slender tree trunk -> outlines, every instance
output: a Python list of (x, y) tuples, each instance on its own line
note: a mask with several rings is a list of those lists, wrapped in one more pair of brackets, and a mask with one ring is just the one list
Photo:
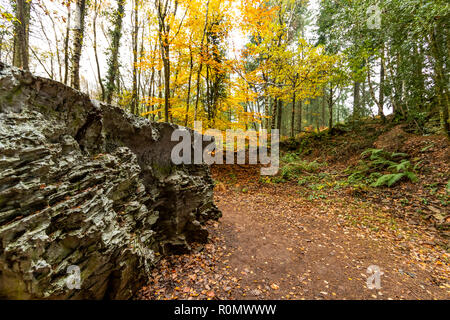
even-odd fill
[(414, 42), (413, 46), (413, 50), (415, 58), (415, 68), (416, 76), (415, 74), (417, 90), (416, 91), (417, 103), (420, 107), (424, 105), (425, 83), (425, 78), (423, 74), (424, 57), (422, 52), (420, 50), (416, 42)]
[[(162, 89), (161, 91), (162, 83), (162, 72), (160, 69), (158, 72), (158, 96), (159, 100), (158, 109), (160, 110), (162, 107), (161, 103), (162, 99)], [(159, 121), (162, 117), (161, 111), (158, 111), (158, 119)]]
[(291, 137), (293, 138), (295, 136), (294, 131), (295, 119), (295, 115), (296, 97), (296, 92), (294, 91), (292, 99), (292, 108), (291, 125)]
[[(203, 65), (201, 61), (200, 60), (199, 70), (198, 68), (197, 74), (196, 93), (196, 99), (194, 111), (194, 121), (197, 121), (198, 113), (198, 107), (200, 92), (200, 78)], [(200, 58), (201, 60), (201, 57)]]
[(210, 69), (208, 65), (206, 65), (206, 80), (205, 78), (206, 86), (206, 97), (205, 102), (206, 100), (207, 118), (209, 120), (211, 120), (211, 116), (210, 107), (211, 103), (210, 82), (209, 75), (210, 73)]
[(69, 66), (69, 49), (70, 29), (71, 11), (71, 7), (69, 3), (67, 6), (68, 10), (67, 20), (66, 33), (64, 43), (64, 83), (66, 86), (68, 82)]
[(265, 93), (264, 98), (264, 110), (266, 118), (265, 121), (265, 127), (268, 131), (271, 127), (270, 122), (270, 99), (267, 93)]
[(139, 0), (134, 0), (134, 30), (132, 34), (133, 54), (133, 86), (132, 90), (131, 109), (131, 114), (136, 114), (138, 110), (138, 95), (137, 72), (137, 67), (138, 45), (138, 34), (139, 30), (138, 19), (138, 10)]
[(329, 129), (330, 133), (333, 127), (333, 103), (334, 105), (333, 96), (333, 89), (331, 85), (330, 87), (328, 101), (329, 116), (328, 123), (328, 124)]
[[(145, 87), (143, 87), (141, 82), (142, 76), (142, 69), (139, 67), (137, 71), (138, 75), (137, 76), (137, 90), (136, 94), (137, 100), (137, 104), (138, 114), (140, 114), (144, 107), (141, 102), (141, 93), (145, 95)], [(141, 40), (139, 52), (139, 58), (142, 60), (144, 56), (144, 43), (145, 33), (143, 28), (141, 35)], [(145, 81), (145, 86), (146, 86), (147, 81), (146, 83)]]
[(336, 112), (336, 123), (339, 123), (340, 121), (340, 110), (339, 105), (337, 105)]
[(93, 22), (93, 45), (95, 58), (96, 62), (97, 72), (97, 77), (101, 91), (101, 100), (104, 101), (105, 97), (105, 90), (102, 79), (101, 74), (99, 61), (98, 57), (97, 46), (97, 29), (96, 27), (98, 15), (98, 11), (99, 9), (97, 4), (97, 0), (95, 0), (95, 5), (94, 3), (95, 8), (95, 12)]
[(362, 82), (361, 85), (361, 93), (360, 112), (360, 116), (366, 117), (364, 116), (368, 115), (366, 114), (367, 110), (366, 108), (367, 104), (367, 95), (366, 86), (366, 82)]
[(164, 54), (163, 62), (164, 66), (164, 98), (165, 102), (164, 107), (164, 116), (165, 122), (169, 122), (170, 96), (170, 52), (168, 47), (164, 50), (162, 51), (166, 54)]
[(282, 125), (282, 121), (283, 101), (280, 99), (278, 99), (278, 104), (277, 123), (277, 129), (279, 129), (281, 134)]
[(16, 0), (16, 17), (18, 21), (15, 24), (14, 50), (13, 61), (13, 65), (23, 69), (29, 71), (29, 31), (30, 9), (30, 3), (25, 0)]
[[(155, 121), (156, 114), (154, 113), (155, 109), (155, 104), (153, 100), (154, 97), (156, 92), (156, 73), (155, 68), (156, 67), (152, 66), (152, 71), (150, 85), (151, 91), (149, 95), (149, 98), (152, 99), (151, 106), (152, 115), (151, 116), (152, 120)], [(156, 39), (154, 49), (152, 53), (152, 60), (153, 62), (156, 56), (157, 46), (157, 41)]]
[(203, 46), (204, 40), (206, 33), (208, 24), (209, 4), (210, 0), (207, 1), (204, 27), (200, 47), (199, 68), (197, 74), (197, 83), (196, 100), (194, 112), (194, 121), (197, 121), (198, 111), (198, 107), (200, 91), (200, 78), (203, 65), (202, 61), (203, 57), (202, 58), (203, 50)]
[(114, 29), (111, 34), (111, 46), (109, 52), (108, 71), (107, 72), (105, 93), (106, 101), (109, 105), (112, 102), (112, 98), (114, 93), (118, 87), (116, 83), (118, 77), (119, 61), (119, 54), (120, 40), (122, 33), (122, 25), (123, 21), (125, 0), (118, 0), (117, 2), (118, 6), (115, 15), (114, 25)]
[(386, 120), (386, 118), (384, 114), (384, 93), (385, 73), (385, 69), (384, 64), (385, 66), (384, 59), (384, 48), (382, 48), (381, 58), (380, 65), (380, 80), (379, 97), (378, 110), (378, 114), (381, 118), (383, 122), (383, 124)]
[(272, 121), (271, 128), (272, 130), (276, 129), (277, 121), (277, 116), (278, 104), (278, 100), (276, 97), (273, 104), (272, 113)]
[[(154, 106), (153, 102), (154, 88), (154, 82), (155, 70), (153, 66), (150, 80), (150, 86), (148, 95), (148, 99), (152, 99), (150, 103), (146, 104), (148, 105), (147, 112), (153, 111), (153, 106)], [(152, 120), (154, 120), (154, 113), (151, 114)], [(148, 113), (147, 118), (150, 119), (150, 114), (149, 115)]]
[(353, 97), (354, 95), (353, 106), (353, 120), (359, 120), (360, 116), (360, 83), (356, 81), (354, 83)]
[[(377, 99), (372, 85), (370, 71), (370, 66), (368, 62), (367, 65), (368, 67), (367, 80), (369, 88), (369, 92), (378, 109), (378, 114), (381, 118), (383, 123), (385, 122), (385, 117), (383, 112), (384, 104), (384, 94), (383, 90), (384, 86), (384, 63), (382, 59), (381, 62), (380, 72), (379, 91), (379, 98)], [(364, 91), (364, 86), (363, 89)]]
[(303, 103), (301, 99), (299, 102), (298, 119), (298, 132), (301, 133), (302, 131), (302, 124), (303, 118), (302, 120), (303, 107)]
[(394, 95), (394, 115), (398, 115), (401, 112), (404, 117), (405, 114), (403, 110), (404, 99), (403, 101), (404, 95), (403, 91), (404, 87), (404, 83), (402, 79), (401, 79), (399, 75), (401, 74), (401, 56), (397, 53), (396, 60), (396, 70), (397, 76), (395, 80), (394, 81), (395, 94)]
[(171, 28), (171, 23), (167, 19), (171, 14), (174, 18), (177, 12), (178, 4), (177, 0), (174, 1), (174, 8), (169, 15), (170, 0), (165, 0), (165, 3), (162, 3), (161, 0), (155, 0), (155, 5), (157, 12), (159, 31), (159, 36), (161, 51), (161, 57), (163, 62), (164, 70), (164, 83), (165, 87), (164, 92), (165, 97), (164, 98), (165, 102), (164, 106), (165, 112), (164, 114), (166, 122), (169, 122), (170, 98), (170, 71), (171, 67), (170, 62), (170, 41), (169, 37)]
[(18, 22), (15, 22), (16, 24), (14, 28), (13, 47), (12, 58), (12, 62), (13, 66), (20, 68), (21, 68), (22, 63), (21, 58), (21, 52), (19, 44), (19, 36), (18, 36), (20, 31), (19, 29)]
[(188, 114), (190, 105), (190, 102), (191, 86), (193, 67), (193, 57), (191, 47), (189, 44), (190, 60), (190, 65), (188, 83), (188, 87), (186, 105), (186, 110), (185, 122), (184, 124), (186, 128), (188, 124), (188, 118), (189, 118)]
[(321, 124), (323, 128), (326, 124), (326, 120), (325, 116), (326, 117), (325, 113), (326, 101), (325, 94), (322, 98), (321, 105), (322, 109), (321, 110)]
[(72, 66), (71, 75), (71, 86), (79, 91), (80, 88), (80, 74), (79, 76), (80, 68), (80, 62), (82, 49), (84, 38), (85, 21), (86, 9), (86, 0), (77, 0), (76, 4), (79, 16), (78, 26), (75, 26), (73, 44)]
[(448, 85), (445, 74), (444, 70), (443, 55), (440, 51), (439, 45), (441, 44), (442, 40), (439, 31), (436, 29), (431, 32), (431, 41), (432, 53), (434, 60), (435, 89), (436, 94), (440, 111), (440, 117), (442, 129), (447, 136), (450, 137), (450, 130), (449, 105), (449, 101), (445, 87)]
[(319, 118), (319, 117), (317, 114), (316, 119), (316, 123), (317, 133), (321, 132), (320, 131)]

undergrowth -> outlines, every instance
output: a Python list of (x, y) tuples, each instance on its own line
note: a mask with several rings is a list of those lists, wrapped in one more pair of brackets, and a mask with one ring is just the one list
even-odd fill
[(356, 166), (348, 168), (345, 172), (349, 174), (348, 181), (351, 183), (364, 183), (373, 187), (393, 186), (402, 180), (409, 180), (416, 183), (418, 179), (416, 173), (417, 169), (420, 164), (420, 162), (413, 166), (409, 159), (408, 161), (409, 155), (405, 153), (388, 152), (382, 149), (368, 149), (361, 154), (362, 158)]
[(300, 159), (299, 155), (294, 153), (286, 153), (281, 159), (282, 166), (280, 176), (281, 180), (298, 180), (302, 174), (309, 173), (309, 174), (316, 173), (323, 167), (327, 165), (327, 163), (321, 163), (317, 161), (312, 161), (312, 162)]

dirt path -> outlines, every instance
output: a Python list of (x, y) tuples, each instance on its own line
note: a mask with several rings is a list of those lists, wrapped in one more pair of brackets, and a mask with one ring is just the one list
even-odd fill
[[(224, 214), (219, 230), (230, 252), (229, 265), (235, 272), (243, 272), (241, 286), (251, 289), (234, 298), (295, 299), (432, 299), (446, 299), (450, 298), (448, 285), (443, 284), (449, 278), (439, 257), (444, 254), (433, 246), (424, 250), (413, 247), (428, 241), (426, 231), (392, 222), (393, 226), (392, 230), (376, 230), (376, 222), (383, 223), (386, 218), (385, 214), (370, 206), (347, 199), (338, 203), (336, 198), (325, 201), (304, 202), (298, 194), (284, 195), (288, 190), (263, 189), (254, 194), (232, 193), (221, 193), (217, 196), (219, 205)], [(366, 285), (367, 279), (367, 268), (372, 265), (378, 265), (382, 272), (380, 290), (369, 290)], [(350, 224), (368, 214), (375, 220), (372, 227), (355, 227)], [(421, 233), (423, 238), (414, 240), (410, 238), (414, 232)], [(429, 260), (422, 259), (417, 254), (421, 254)]]
[[(391, 207), (365, 202), (352, 196), (330, 194), (323, 198), (315, 199), (307, 198), (300, 186), (289, 184), (267, 184), (246, 181), (246, 188), (241, 187), (238, 180), (233, 186), (220, 186), (216, 192), (216, 202), (224, 214), (220, 222), (210, 224), (211, 242), (205, 246), (196, 246), (196, 254), (163, 259), (154, 271), (152, 279), (138, 297), (144, 299), (450, 299), (450, 292), (448, 255), (442, 247), (441, 239), (427, 226), (397, 218)], [(371, 264), (381, 268), (381, 289), (368, 290), (367, 285), (367, 269)]]

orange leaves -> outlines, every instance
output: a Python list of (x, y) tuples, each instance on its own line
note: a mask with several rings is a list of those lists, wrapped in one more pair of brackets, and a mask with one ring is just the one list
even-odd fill
[[(142, 115), (159, 114), (164, 103), (161, 97), (165, 94), (170, 94), (168, 106), (171, 121), (192, 127), (194, 119), (203, 122), (204, 130), (213, 127), (220, 130), (235, 128), (245, 129), (261, 122), (271, 116), (267, 106), (260, 104), (275, 98), (291, 102), (294, 92), (299, 100), (311, 99), (321, 94), (320, 88), (330, 80), (332, 67), (336, 62), (336, 57), (325, 55), (322, 48), (310, 45), (301, 39), (296, 44), (289, 35), (290, 29), (286, 21), (294, 5), (293, 0), (270, 2), (263, 0), (179, 0), (177, 14), (168, 14), (164, 21), (165, 27), (160, 29), (161, 18), (156, 11), (149, 13), (154, 20), (148, 39), (150, 44), (137, 64), (143, 73), (150, 74), (153, 82), (149, 96), (142, 101), (156, 110), (149, 110)], [(245, 39), (252, 38), (241, 53), (230, 50), (230, 44), (238, 35)], [(170, 67), (169, 90), (164, 93), (166, 78), (162, 79), (160, 71), (165, 71), (162, 60)]]
[(241, 3), (240, 10), (242, 14), (242, 18), (241, 27), (253, 35), (260, 35), (267, 31), (270, 27), (272, 21), (277, 8), (274, 6), (269, 6), (268, 2), (263, 0), (242, 0)]
[(274, 290), (278, 290), (279, 288), (279, 286), (278, 285), (274, 283), (273, 285), (272, 283), (270, 287)]

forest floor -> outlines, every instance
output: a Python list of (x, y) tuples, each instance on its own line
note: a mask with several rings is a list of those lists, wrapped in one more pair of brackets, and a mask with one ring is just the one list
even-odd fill
[[(428, 184), (404, 183), (396, 188), (373, 191), (364, 191), (351, 188), (327, 188), (312, 190), (306, 186), (294, 182), (270, 183), (260, 179), (258, 166), (234, 166), (213, 167), (213, 176), (216, 181), (215, 200), (223, 215), (219, 222), (211, 222), (206, 226), (210, 232), (210, 241), (207, 245), (193, 244), (194, 254), (164, 257), (154, 269), (150, 282), (138, 294), (137, 299), (393, 299), (450, 299), (450, 268), (448, 248), (448, 239), (429, 218), (436, 212), (445, 213), (448, 207), (429, 195)], [(432, 162), (448, 158), (448, 144), (439, 138), (434, 140), (434, 150), (429, 151), (426, 156)], [(381, 289), (371, 289), (367, 288), (368, 266), (377, 265), (381, 270)], [(429, 171), (420, 178), (425, 181), (443, 170), (438, 177), (448, 178), (448, 165), (444, 163), (433, 163), (439, 170)], [(325, 169), (337, 179), (342, 171), (342, 163), (336, 162)]]

